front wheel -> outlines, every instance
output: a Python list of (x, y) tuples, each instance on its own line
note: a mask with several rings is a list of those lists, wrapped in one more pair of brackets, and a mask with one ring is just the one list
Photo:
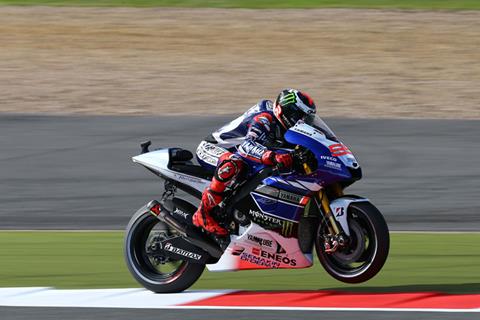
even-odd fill
[(125, 237), (124, 250), (127, 267), (135, 279), (143, 286), (147, 289), (157, 293), (165, 293), (180, 292), (188, 288), (196, 282), (203, 272), (205, 265), (192, 263), (187, 261), (175, 260), (166, 256), (162, 255), (162, 251), (158, 249), (158, 243), (168, 238), (177, 236), (176, 232), (167, 225), (149, 213), (147, 207), (143, 207), (132, 217), (127, 227)]
[(346, 245), (333, 253), (327, 253), (325, 250), (325, 245), (328, 235), (328, 227), (324, 224), (320, 224), (315, 242), (316, 252), (319, 259), (323, 267), (332, 277), (343, 282), (350, 283), (359, 283), (367, 281), (376, 275), (382, 268), (387, 258), (389, 250), (389, 232), (388, 227), (382, 215), (377, 208), (368, 202), (353, 202), (348, 209), (348, 222), (350, 230), (350, 236)]

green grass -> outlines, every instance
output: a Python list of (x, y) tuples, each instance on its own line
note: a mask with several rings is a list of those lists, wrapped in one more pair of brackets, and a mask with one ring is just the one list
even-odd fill
[[(246, 271), (230, 273), (212, 273), (206, 270), (194, 288), (222, 288), (264, 290), (305, 290), (328, 289), (381, 292), (400, 291), (438, 291), (455, 293), (472, 292), (480, 293), (480, 234), (392, 234), (391, 254), (382, 272), (369, 282), (354, 286), (341, 283), (329, 277), (318, 263), (313, 268), (296, 270), (272, 270)], [(60, 288), (98, 288), (133, 287), (138, 286), (128, 272), (124, 262), (122, 252), (123, 234), (119, 232), (0, 232), (0, 287), (13, 286), (50, 286)]]
[(457, 10), (474, 9), (480, 9), (480, 1), (476, 0), (0, 0), (0, 5), (43, 5), (66, 6), (121, 6), (144, 7), (201, 7), (224, 8), (330, 8), (388, 8), (411, 9), (453, 9)]

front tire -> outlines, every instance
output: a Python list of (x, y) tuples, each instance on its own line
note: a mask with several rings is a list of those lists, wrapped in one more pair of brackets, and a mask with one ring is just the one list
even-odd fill
[(348, 209), (348, 222), (350, 230), (350, 237), (349, 244), (344, 248), (340, 249), (333, 253), (329, 253), (325, 252), (325, 236), (328, 232), (325, 224), (320, 224), (315, 241), (316, 253), (323, 267), (331, 276), (340, 281), (347, 283), (359, 283), (367, 281), (376, 275), (381, 269), (386, 261), (389, 251), (389, 230), (384, 218), (377, 208), (372, 204), (368, 202), (353, 202)]
[(171, 293), (184, 291), (195, 283), (201, 275), (205, 266), (204, 264), (197, 264), (186, 261), (172, 259), (162, 255), (157, 251), (152, 250), (152, 246), (160, 239), (175, 236), (176, 232), (169, 227), (169, 226), (152, 215), (145, 206), (136, 212), (130, 221), (126, 229), (126, 233), (124, 243), (124, 251), (127, 267), (135, 279), (143, 286), (147, 289), (157, 293)]

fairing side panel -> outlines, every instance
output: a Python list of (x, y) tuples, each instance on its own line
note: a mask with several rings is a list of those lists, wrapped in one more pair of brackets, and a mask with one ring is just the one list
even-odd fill
[(242, 213), (251, 221), (268, 230), (276, 232), (286, 238), (298, 237), (298, 230), (299, 222), (305, 211), (305, 207), (310, 200), (310, 196), (306, 196), (300, 193), (296, 193), (262, 184), (235, 206), (236, 210)]
[(230, 271), (260, 269), (281, 269), (306, 268), (312, 266), (313, 262), (312, 255), (307, 255), (302, 252), (299, 246), (297, 238), (286, 238), (273, 231), (265, 229), (255, 223), (251, 223), (247, 229), (239, 236), (232, 235), (230, 243), (218, 262), (214, 264), (207, 264), (208, 271)]

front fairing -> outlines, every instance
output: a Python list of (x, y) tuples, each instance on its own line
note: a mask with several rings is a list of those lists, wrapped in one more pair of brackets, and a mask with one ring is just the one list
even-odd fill
[[(341, 142), (336, 138), (330, 130), (326, 132), (320, 128), (316, 128), (300, 120), (296, 125), (288, 130), (285, 135), (286, 141), (294, 145), (300, 145), (308, 149), (313, 152), (317, 160), (318, 166), (316, 170), (307, 177), (315, 180), (322, 186), (328, 185), (336, 182), (356, 180), (360, 178), (360, 168), (356, 159), (350, 150)], [(299, 177), (292, 176), (291, 179), (298, 179)]]

